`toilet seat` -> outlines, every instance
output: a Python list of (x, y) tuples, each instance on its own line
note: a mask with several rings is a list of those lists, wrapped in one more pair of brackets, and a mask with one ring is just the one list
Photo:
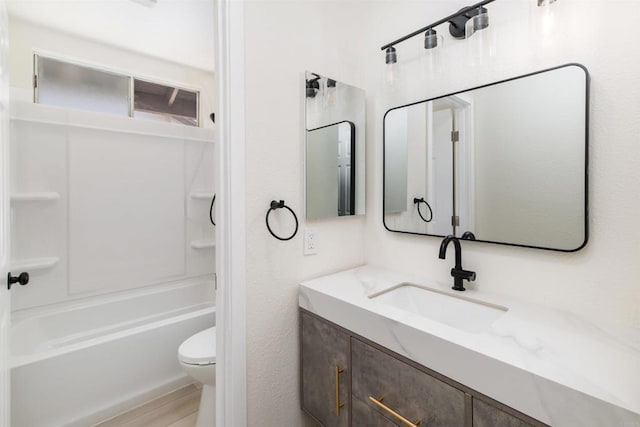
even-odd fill
[(180, 345), (178, 352), (180, 362), (191, 365), (211, 365), (216, 363), (216, 328), (213, 327), (197, 333), (186, 340)]

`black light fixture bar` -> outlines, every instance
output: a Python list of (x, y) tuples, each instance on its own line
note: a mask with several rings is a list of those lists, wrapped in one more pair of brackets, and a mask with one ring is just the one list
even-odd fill
[(449, 21), (454, 18), (461, 15), (465, 14), (473, 10), (483, 6), (496, 0), (484, 0), (477, 3), (462, 9), (454, 13), (431, 24), (413, 32), (400, 38), (381, 47), (381, 50), (384, 50), (422, 33), (432, 28)]

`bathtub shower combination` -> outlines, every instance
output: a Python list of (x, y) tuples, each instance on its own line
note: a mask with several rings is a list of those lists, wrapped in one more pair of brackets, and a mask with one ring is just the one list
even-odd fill
[(87, 426), (110, 417), (192, 381), (178, 364), (177, 349), (186, 338), (215, 324), (214, 277), (214, 229), (209, 220), (209, 207), (213, 193), (213, 131), (208, 129), (134, 120), (127, 118), (14, 101), (11, 113), (11, 160), (14, 165), (11, 181), (13, 270), (31, 272), (31, 283), (12, 292), (12, 427)]

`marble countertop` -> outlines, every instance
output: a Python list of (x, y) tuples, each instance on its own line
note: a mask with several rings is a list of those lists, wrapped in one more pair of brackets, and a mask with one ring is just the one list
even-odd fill
[(463, 296), (506, 307), (508, 311), (481, 333), (470, 333), (394, 307), (368, 297), (404, 282), (413, 283), (455, 295), (461, 293), (450, 290), (450, 284), (439, 283), (420, 277), (364, 266), (358, 268), (304, 282), (300, 285), (299, 306), (520, 411), (553, 426), (575, 426), (640, 427), (640, 330), (616, 330), (598, 325), (567, 312), (534, 305), (504, 296), (470, 288)]

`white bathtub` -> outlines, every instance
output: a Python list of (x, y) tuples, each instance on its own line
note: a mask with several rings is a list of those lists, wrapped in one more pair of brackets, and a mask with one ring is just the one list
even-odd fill
[(16, 312), (12, 318), (11, 345), (11, 373), (12, 427), (73, 426), (86, 427), (190, 382), (178, 364), (177, 351), (179, 344), (191, 335), (215, 324), (215, 308), (213, 300), (213, 285), (209, 280), (205, 282), (164, 286), (89, 299), (79, 302)]

